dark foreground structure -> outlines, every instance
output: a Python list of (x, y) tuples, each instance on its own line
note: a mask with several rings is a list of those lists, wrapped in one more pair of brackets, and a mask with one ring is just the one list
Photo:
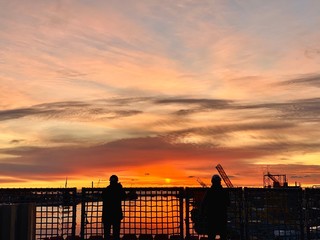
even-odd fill
[[(313, 240), (320, 239), (320, 189), (282, 188), (228, 188), (231, 204), (228, 210), (228, 239), (251, 240)], [(101, 195), (103, 188), (83, 188), (80, 193), (74, 188), (63, 188), (53, 189), (48, 188), (44, 189), (0, 189), (0, 228), (2, 223), (11, 224), (11, 231), (17, 231), (29, 225), (21, 222), (21, 214), (24, 218), (26, 214), (32, 215), (27, 217), (33, 232), (35, 240), (84, 239), (102, 239), (103, 234), (102, 215), (102, 202)], [(197, 209), (207, 188), (125, 188), (126, 194), (137, 196), (129, 200), (123, 201), (124, 218), (121, 224), (121, 236), (123, 240), (177, 240), (186, 239), (195, 240), (207, 237), (196, 233), (193, 227), (192, 215), (193, 209)], [(2, 210), (14, 206), (19, 210), (22, 205), (27, 207), (27, 211), (16, 210), (12, 212)], [(0, 240), (3, 233), (0, 229)], [(33, 206), (36, 211), (31, 211)], [(24, 238), (14, 238), (19, 240)]]

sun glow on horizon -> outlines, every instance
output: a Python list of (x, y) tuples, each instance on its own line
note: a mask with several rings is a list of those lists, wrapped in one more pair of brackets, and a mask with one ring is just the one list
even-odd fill
[(198, 177), (208, 184), (212, 175), (216, 173), (215, 165), (221, 163), (235, 186), (262, 186), (262, 168), (267, 165), (275, 172), (283, 172), (293, 181), (315, 185), (320, 183), (320, 131), (320, 103), (319, 92), (320, 80), (319, 19), (320, 1), (243, 1), (205, 0), (171, 1), (165, 4), (161, 1), (90, 1), (90, 6), (84, 1), (25, 1), (12, 0), (0, 2), (0, 187), (65, 187), (64, 179), (68, 176), (68, 186), (85, 187), (104, 187), (110, 174), (117, 174), (124, 186), (199, 186)]

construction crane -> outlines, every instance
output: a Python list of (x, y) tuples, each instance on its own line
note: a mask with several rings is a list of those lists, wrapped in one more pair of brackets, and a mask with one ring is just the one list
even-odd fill
[(275, 188), (280, 187), (288, 187), (287, 179), (285, 174), (278, 174), (276, 175), (272, 174), (268, 171), (265, 175), (264, 173), (264, 187), (271, 187), (270, 179), (271, 179), (273, 183), (273, 187)]
[(219, 163), (216, 167), (216, 168), (218, 171), (220, 175), (224, 181), (226, 185), (228, 188), (232, 188), (234, 187), (229, 178), (225, 172), (223, 168)]
[(207, 188), (207, 186), (199, 177), (196, 179), (199, 184), (204, 188)]

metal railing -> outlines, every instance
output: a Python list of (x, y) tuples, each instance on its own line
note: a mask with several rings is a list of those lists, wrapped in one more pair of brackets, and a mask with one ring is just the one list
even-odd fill
[[(138, 236), (142, 235), (147, 236), (154, 235), (165, 236), (178, 235), (183, 237), (183, 188), (124, 188), (128, 195), (132, 194), (136, 195), (136, 198), (123, 201), (123, 210), (124, 218), (121, 223), (121, 235), (134, 235)], [(81, 236), (86, 239), (92, 236), (103, 236), (103, 226), (101, 221), (102, 213), (102, 201), (101, 196), (103, 188), (82, 188), (82, 211)]]
[[(228, 229), (229, 239), (245, 239), (252, 240), (257, 239), (262, 240), (266, 239), (297, 240), (320, 240), (320, 189), (282, 188), (228, 188), (230, 199), (230, 205), (228, 209)], [(102, 239), (103, 235), (102, 212), (102, 200), (101, 195), (103, 188), (83, 188), (78, 195), (75, 188), (48, 188), (44, 189), (0, 189), (0, 204), (32, 203), (36, 205), (36, 219), (35, 240), (60, 238), (61, 239), (74, 239), (77, 234), (79, 239)], [(125, 240), (138, 239), (142, 240), (193, 239), (199, 239), (206, 236), (197, 233), (194, 229), (194, 224), (192, 220), (192, 210), (198, 208), (207, 188), (125, 188), (126, 193), (137, 196), (123, 202), (123, 208), (124, 218), (121, 223), (121, 235)]]
[(76, 188), (32, 188), (28, 189), (22, 188), (24, 189), (0, 189), (0, 204), (12, 204), (31, 203), (36, 205), (35, 222), (35, 239), (42, 239), (59, 236), (66, 237), (75, 235), (76, 215)]
[[(228, 208), (228, 232), (229, 238), (234, 239), (244, 239), (244, 231), (243, 222), (244, 218), (243, 213), (243, 199), (242, 197), (243, 193), (241, 188), (227, 188), (226, 191), (228, 191), (230, 200), (230, 205)], [(195, 238), (204, 237), (204, 235), (197, 233), (194, 228), (194, 224), (192, 221), (192, 213), (193, 209), (199, 209), (203, 198), (207, 189), (205, 188), (186, 188), (185, 192), (186, 200), (186, 212), (185, 210), (186, 218), (186, 238), (190, 238), (194, 239)]]
[(313, 240), (320, 239), (320, 188), (316, 188), (318, 189), (306, 189), (305, 192), (304, 198), (305, 204), (304, 202), (305, 216), (304, 223), (305, 223), (307, 239), (309, 240)]
[(299, 188), (290, 188), (286, 189), (278, 188), (268, 188), (264, 189), (252, 188), (244, 188), (244, 195), (245, 225), (246, 239), (250, 240), (257, 239), (265, 240), (274, 239), (286, 239), (295, 240), (304, 239), (302, 197), (303, 191)]

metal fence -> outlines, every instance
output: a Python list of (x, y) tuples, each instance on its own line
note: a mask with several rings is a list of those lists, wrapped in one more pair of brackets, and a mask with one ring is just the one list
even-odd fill
[(57, 236), (66, 237), (75, 235), (76, 213), (76, 188), (40, 188), (42, 189), (34, 188), (29, 189), (0, 189), (0, 204), (21, 204), (30, 203), (35, 204), (36, 208), (35, 219), (35, 235), (36, 239), (44, 239)]
[[(124, 218), (121, 223), (121, 236), (150, 236), (160, 236), (162, 237), (177, 236), (183, 237), (183, 188), (125, 188), (126, 193), (129, 195), (135, 195), (136, 197), (130, 200), (123, 201), (123, 210)], [(101, 196), (103, 189), (101, 188), (82, 188), (82, 212), (81, 235), (84, 239), (88, 239), (92, 236), (103, 236), (103, 226), (101, 221), (102, 213), (102, 200)]]
[[(229, 188), (225, 190), (227, 190), (229, 194), (230, 201), (230, 205), (228, 209), (228, 237), (231, 239), (244, 239), (244, 229), (243, 224), (244, 216), (243, 218), (242, 188)], [(186, 198), (186, 212), (185, 210), (186, 218), (186, 238), (191, 239), (196, 239), (206, 236), (196, 232), (194, 228), (194, 224), (192, 220), (192, 211), (200, 208), (201, 203), (207, 189), (205, 188), (186, 188), (185, 194)]]
[[(320, 240), (320, 189), (282, 188), (229, 188), (228, 190), (231, 202), (228, 211), (228, 236), (230, 240), (262, 240), (266, 239), (285, 240)], [(104, 188), (83, 188), (80, 194), (76, 192), (75, 188), (65, 188), (53, 189), (0, 189), (0, 204), (9, 204), (32, 203), (36, 205), (36, 240), (51, 239), (76, 239), (75, 235), (80, 235), (78, 239), (102, 239), (103, 235), (102, 214), (102, 201), (101, 194)], [(138, 239), (143, 240), (192, 239), (200, 239), (207, 236), (196, 233), (194, 229), (194, 224), (192, 220), (192, 210), (198, 208), (205, 193), (206, 188), (124, 188), (127, 194), (137, 196), (123, 202), (124, 219), (121, 224), (121, 235), (124, 240)], [(81, 206), (81, 212), (76, 210), (77, 206)], [(76, 233), (76, 225), (81, 227)]]
[(316, 240), (320, 239), (320, 189), (306, 189), (305, 192), (305, 209), (306, 213), (305, 216), (305, 220), (307, 239), (310, 240)]
[(304, 239), (302, 194), (301, 188), (290, 188), (284, 189), (268, 188), (264, 189), (252, 188), (245, 188), (244, 191), (245, 224), (246, 234), (246, 239), (251, 240), (259, 239), (260, 240), (280, 239), (295, 240)]

